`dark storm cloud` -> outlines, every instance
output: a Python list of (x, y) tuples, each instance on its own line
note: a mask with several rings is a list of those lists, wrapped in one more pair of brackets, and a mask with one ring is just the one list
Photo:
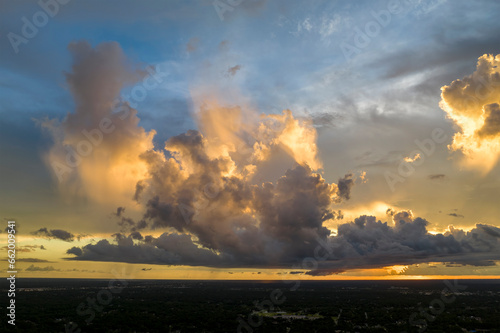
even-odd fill
[(31, 233), (34, 235), (44, 237), (50, 239), (57, 239), (65, 241), (70, 242), (74, 241), (75, 237), (75, 235), (67, 231), (59, 229), (53, 229), (49, 230), (45, 227)]
[(392, 217), (393, 221), (395, 224), (403, 222), (406, 223), (410, 223), (412, 220), (413, 215), (412, 215), (411, 211), (401, 211), (397, 212), (394, 212), (394, 214), (392, 214)]
[(80, 260), (103, 261), (114, 261), (132, 263), (157, 264), (203, 266), (223, 266), (229, 262), (209, 250), (200, 248), (193, 243), (190, 236), (177, 234), (166, 234), (166, 233), (157, 238), (151, 237), (149, 243), (143, 242), (135, 245), (132, 237), (123, 235), (116, 237), (117, 244), (111, 244), (106, 240), (102, 240), (94, 244), (89, 244), (80, 249), (75, 247), (68, 250), (67, 253), (77, 255), (72, 259)]
[(78, 256), (82, 256), (83, 252), (80, 248), (76, 247), (73, 247), (69, 249), (65, 252), (68, 254), (72, 254)]
[[(302, 252), (312, 245), (316, 236), (325, 238), (330, 232), (322, 226), (323, 220), (334, 217), (328, 206), (333, 202), (332, 197), (341, 198), (335, 196), (336, 188), (326, 183), (320, 176), (313, 173), (309, 168), (299, 166), (289, 170), (275, 185), (267, 183), (260, 187), (246, 183), (237, 178), (225, 178), (215, 188), (217, 192), (209, 198), (199, 197), (200, 193), (195, 189), (203, 189), (202, 183), (215, 181), (213, 171), (219, 172), (219, 166), (195, 149), (190, 151), (189, 157), (208, 166), (202, 169), (205, 174), (195, 174), (188, 178), (185, 184), (176, 188), (166, 187), (169, 192), (155, 191), (160, 194), (147, 201), (147, 209), (143, 220), (151, 220), (154, 228), (174, 227), (180, 232), (189, 232), (197, 236), (200, 244), (211, 249), (228, 252), (247, 261), (264, 262), (265, 253), (259, 254), (254, 258), (253, 253), (272, 250), (268, 246), (276, 248), (290, 256), (301, 256)], [(164, 184), (170, 183), (167, 175), (175, 175), (168, 165), (162, 165), (153, 176)], [(246, 206), (260, 213), (260, 227), (256, 226), (254, 218), (242, 212)], [(194, 209), (194, 202), (207, 199), (209, 203), (205, 209), (198, 211)], [(342, 195), (346, 195), (351, 184), (348, 180)], [(165, 194), (170, 200), (176, 199), (170, 202), (161, 199)], [(199, 140), (191, 139), (195, 145), (199, 145)], [(272, 254), (268, 259), (277, 256)]]
[[(279, 221), (274, 221), (277, 230), (267, 230), (268, 240), (253, 247), (253, 252), (243, 255), (234, 248), (225, 247), (221, 250), (215, 251), (202, 247), (188, 235), (165, 233), (157, 238), (148, 235), (142, 240), (134, 242), (134, 235), (115, 234), (115, 244), (111, 244), (107, 240), (68, 250), (68, 254), (75, 254), (74, 260), (111, 261), (134, 263), (180, 265), (219, 267), (249, 267), (288, 268), (306, 258), (314, 257), (319, 243), (326, 256), (316, 261), (318, 267), (306, 273), (312, 275), (324, 275), (335, 274), (349, 270), (379, 268), (394, 265), (407, 265), (430, 262), (438, 262), (477, 266), (490, 266), (500, 259), (500, 228), (479, 224), (468, 232), (451, 227), (444, 234), (430, 234), (427, 230), (428, 222), (421, 218), (412, 219), (408, 212), (397, 212), (395, 216), (394, 226), (378, 221), (372, 216), (362, 216), (349, 223), (339, 225), (337, 235), (320, 238), (316, 235), (309, 238), (302, 234), (294, 232), (284, 234), (285, 227), (279, 227)], [(302, 240), (308, 240), (314, 246), (309, 246)], [(283, 243), (291, 245), (286, 247)]]
[(338, 229), (338, 235), (329, 239), (331, 252), (328, 260), (319, 262), (318, 269), (307, 273), (313, 275), (325, 275), (337, 273), (352, 269), (378, 268), (394, 265), (407, 265), (428, 262), (450, 262), (478, 266), (491, 265), (496, 261), (500, 260), (500, 229), (496, 227), (477, 224), (475, 228), (468, 232), (451, 227), (448, 231), (442, 234), (430, 234), (427, 230), (428, 221), (420, 218), (416, 218), (408, 222), (395, 220), (394, 228), (372, 216), (361, 216), (353, 222), (341, 225)]
[[(78, 260), (94, 260), (217, 266), (279, 266), (297, 261), (311, 253), (316, 246), (317, 239), (326, 239), (331, 232), (322, 224), (325, 220), (343, 216), (340, 211), (331, 211), (329, 206), (348, 198), (354, 181), (350, 174), (340, 180), (342, 185), (329, 184), (319, 175), (306, 166), (297, 166), (289, 170), (275, 183), (265, 183), (260, 186), (250, 184), (236, 177), (215, 178), (224, 167), (224, 161), (212, 160), (203, 152), (203, 139), (194, 131), (187, 135), (183, 135), (170, 139), (167, 145), (195, 165), (200, 165), (199, 171), (181, 182), (174, 163), (160, 163), (159, 155), (152, 152), (143, 156), (151, 164), (152, 178), (147, 190), (156, 194), (147, 201), (143, 222), (150, 221), (153, 229), (172, 227), (184, 235), (165, 233), (157, 238), (134, 231), (130, 235), (114, 234), (116, 245), (102, 239), (99, 243), (68, 250)], [(206, 207), (199, 209), (193, 208), (207, 199)], [(209, 189), (201, 185), (211, 183)]]
[(485, 225), (480, 225), (483, 231), (487, 233), (489, 235), (493, 237), (495, 237), (500, 238), (500, 230), (498, 227)]

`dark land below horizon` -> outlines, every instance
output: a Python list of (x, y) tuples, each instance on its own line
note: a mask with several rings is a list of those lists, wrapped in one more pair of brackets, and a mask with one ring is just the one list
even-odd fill
[[(0, 325), (0, 331), (37, 332), (278, 332), (496, 332), (500, 332), (500, 280), (388, 280), (314, 281), (295, 280), (283, 281), (195, 280), (141, 280), (47, 279), (19, 278), (16, 282), (16, 327), (7, 323), (7, 316)], [(3, 278), (2, 299), (7, 300), (7, 284)]]

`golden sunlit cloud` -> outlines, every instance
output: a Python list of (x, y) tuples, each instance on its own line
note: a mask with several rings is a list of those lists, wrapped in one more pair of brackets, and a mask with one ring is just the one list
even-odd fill
[(406, 157), (405, 156), (404, 161), (408, 163), (412, 163), (416, 161), (421, 158), (421, 156), (418, 152), (413, 158), (411, 157)]
[(500, 156), (500, 110), (499, 106), (500, 98), (500, 55), (495, 56), (486, 54), (478, 59), (476, 71), (470, 75), (454, 81), (449, 85), (441, 88), (442, 92), (440, 106), (459, 127), (460, 131), (454, 135), (452, 144), (448, 147), (453, 151), (460, 150), (465, 156), (464, 165), (470, 167), (479, 169), (486, 173), (494, 167)]
[(138, 80), (145, 74), (129, 65), (118, 43), (101, 44), (94, 49), (87, 42), (71, 43), (69, 49), (74, 55), (73, 72), (66, 74), (67, 83), (75, 101), (76, 107), (74, 113), (69, 113), (62, 122), (46, 119), (38, 123), (49, 132), (53, 140), (53, 146), (45, 156), (45, 160), (52, 172), (65, 198), (84, 197), (98, 202), (116, 205), (126, 203), (131, 205), (136, 183), (147, 175), (146, 163), (139, 158), (142, 153), (153, 148), (154, 130), (147, 132), (138, 125), (137, 111), (118, 99), (121, 89), (127, 84)]

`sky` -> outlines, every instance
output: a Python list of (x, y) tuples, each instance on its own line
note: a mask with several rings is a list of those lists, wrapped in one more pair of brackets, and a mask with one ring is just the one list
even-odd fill
[[(498, 13), (500, 5), (497, 1), (404, 0), (356, 1), (223, 0), (209, 1), (79, 1), (75, 0), (0, 1), (0, 210), (3, 223), (15, 219), (19, 277), (110, 278), (123, 270), (129, 278), (182, 279), (392, 279), (457, 277), (498, 278), (500, 257), (500, 164), (500, 45)], [(1, 272), (7, 272), (7, 230), (2, 227), (0, 246), (3, 250)]]

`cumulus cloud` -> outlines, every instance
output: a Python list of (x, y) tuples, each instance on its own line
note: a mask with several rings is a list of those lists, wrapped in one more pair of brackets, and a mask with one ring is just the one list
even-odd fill
[(430, 234), (427, 230), (428, 222), (421, 218), (394, 219), (396, 223), (392, 226), (377, 220), (372, 216), (361, 216), (353, 222), (340, 225), (337, 236), (328, 238), (328, 248), (330, 252), (328, 259), (318, 262), (318, 268), (307, 273), (314, 275), (326, 275), (342, 272), (350, 269), (369, 268), (377, 268), (398, 265), (408, 265), (426, 262), (451, 262), (466, 265), (484, 266), (495, 265), (495, 261), (500, 260), (500, 228), (479, 224), (468, 232), (450, 227), (444, 234)]
[[(253, 243), (252, 251), (245, 253), (245, 245), (240, 245), (239, 251), (227, 245), (216, 250), (201, 245), (196, 237), (178, 233), (165, 233), (158, 237), (147, 236), (142, 240), (135, 240), (132, 235), (116, 234), (114, 243), (104, 240), (78, 248), (72, 248), (67, 252), (75, 255), (72, 260), (118, 261), (133, 263), (225, 267), (261, 267), (290, 268), (305, 258), (317, 255), (319, 245), (321, 258), (317, 259), (317, 267), (305, 274), (318, 275), (335, 274), (353, 269), (367, 269), (400, 265), (404, 266), (427, 262), (438, 262), (479, 266), (490, 266), (500, 259), (500, 228), (492, 226), (480, 224), (468, 232), (450, 226), (448, 230), (441, 234), (432, 234), (427, 231), (428, 222), (421, 218), (412, 218), (409, 211), (394, 213), (394, 223), (391, 225), (386, 222), (377, 221), (374, 216), (362, 216), (351, 222), (339, 225), (337, 235), (322, 237), (318, 235), (308, 238), (291, 230), (281, 237), (276, 233), (288, 229), (281, 226), (274, 233), (269, 229), (260, 236), (269, 235), (265, 242)], [(283, 247), (282, 243), (293, 244), (295, 251), (291, 248)], [(308, 246), (301, 241), (306, 238), (314, 246)], [(314, 234), (309, 229), (302, 232)]]
[(165, 264), (172, 265), (211, 266), (223, 266), (229, 264), (229, 260), (225, 259), (213, 251), (199, 247), (193, 243), (190, 236), (185, 234), (164, 233), (157, 238), (151, 236), (149, 242), (142, 242), (135, 244), (133, 238), (129, 236), (120, 235), (115, 238), (116, 244), (112, 244), (107, 240), (102, 240), (94, 244), (89, 244), (81, 248), (73, 247), (66, 252), (75, 255), (73, 259), (84, 260), (107, 261), (114, 261), (132, 263)]
[(52, 136), (53, 146), (45, 155), (45, 160), (63, 193), (72, 196), (83, 196), (99, 202), (126, 202), (131, 201), (137, 181), (147, 173), (144, 164), (138, 156), (153, 147), (152, 139), (155, 131), (146, 132), (143, 128), (138, 126), (137, 112), (120, 99), (120, 92), (124, 87), (136, 83), (145, 76), (146, 72), (135, 67), (128, 62), (120, 46), (113, 42), (100, 44), (93, 49), (88, 42), (76, 42), (70, 44), (68, 48), (73, 57), (72, 70), (66, 74), (66, 82), (75, 102), (75, 111), (67, 114), (62, 121), (55, 119), (46, 119), (39, 122), (40, 126)]
[(478, 59), (476, 71), (470, 75), (454, 81), (449, 85), (441, 88), (442, 92), (440, 106), (461, 130), (453, 136), (453, 141), (449, 149), (462, 151), (466, 158), (465, 164), (488, 172), (496, 164), (500, 155), (500, 110), (499, 106), (500, 100), (500, 55), (491, 55), (485, 54)]
[(69, 249), (65, 252), (68, 254), (72, 254), (77, 256), (81, 256), (83, 253), (82, 249), (81, 249), (77, 247), (73, 247)]
[[(138, 223), (125, 215), (125, 205), (120, 205), (114, 214), (123, 232), (129, 229), (130, 235), (114, 234), (116, 245), (106, 240), (80, 248), (72, 247), (67, 253), (73, 255), (75, 259), (217, 266), (281, 265), (294, 262), (312, 252), (317, 238), (326, 239), (331, 231), (322, 225), (326, 220), (342, 218), (342, 213), (333, 211), (333, 205), (349, 199), (356, 177), (348, 173), (335, 184), (327, 182), (318, 172), (322, 167), (316, 144), (317, 134), (311, 119), (296, 119), (290, 110), (286, 110), (281, 114), (259, 115), (240, 106), (222, 106), (212, 100), (201, 105), (196, 116), (199, 130), (191, 130), (168, 139), (163, 149), (145, 149), (140, 155), (140, 161), (147, 171), (136, 183), (133, 196), (144, 212)], [(152, 229), (167, 230), (158, 238), (145, 234)]]
[[(149, 187), (152, 197), (146, 201), (146, 211), (144, 217), (155, 228), (172, 228), (180, 232), (192, 234), (196, 243), (208, 249), (230, 254), (235, 261), (262, 263), (272, 259), (277, 262), (303, 256), (313, 244), (316, 237), (326, 238), (330, 232), (322, 225), (325, 220), (335, 218), (329, 206), (341, 200), (339, 189), (335, 184), (328, 184), (320, 175), (315, 173), (307, 166), (297, 166), (289, 170), (274, 183), (269, 182), (257, 185), (236, 177), (216, 177), (217, 164), (201, 158), (209, 166), (199, 173), (195, 173), (165, 190), (162, 185), (170, 180), (165, 175), (175, 176), (174, 172), (166, 172), (173, 166), (165, 163), (154, 175), (154, 179), (161, 180), (162, 183), (151, 182)], [(183, 241), (192, 242), (191, 237)], [(346, 190), (341, 194), (347, 196)]]
[[(69, 49), (73, 57), (73, 68), (66, 76), (66, 81), (75, 102), (75, 109), (62, 120), (46, 119), (39, 124), (52, 135), (53, 145), (45, 157), (63, 193), (86, 197), (102, 203), (117, 202), (114, 214), (122, 231), (115, 235), (115, 244), (106, 240), (67, 250), (76, 259), (218, 266), (280, 265), (296, 261), (311, 252), (317, 239), (326, 239), (331, 232), (322, 224), (328, 220), (341, 218), (341, 212), (335, 213), (333, 206), (349, 198), (356, 177), (348, 173), (335, 184), (327, 182), (319, 173), (323, 166), (318, 154), (316, 129), (311, 119), (296, 118), (289, 109), (279, 114), (260, 114), (247, 106), (220, 104), (215, 97), (198, 102), (194, 117), (198, 128), (169, 138), (162, 149), (154, 149), (152, 141), (155, 131), (147, 132), (138, 125), (137, 111), (119, 100), (121, 90), (143, 78), (145, 73), (128, 62), (118, 43), (104, 43), (93, 48), (86, 42), (71, 43)], [(42, 228), (33, 234), (51, 239), (74, 241), (75, 235), (63, 230)], [(126, 216), (128, 206), (144, 213), (139, 220)], [(165, 231), (159, 238), (146, 233), (153, 228)]]
[[(288, 109), (280, 115), (263, 115), (249, 118), (241, 107), (225, 107), (212, 103), (203, 105), (197, 117), (201, 131), (192, 130), (170, 138), (165, 142), (165, 150), (151, 150), (141, 155), (147, 166), (149, 175), (138, 183), (135, 199), (145, 207), (144, 217), (137, 223), (130, 225), (131, 234), (129, 238), (136, 241), (141, 240), (150, 247), (158, 241), (149, 235), (143, 236), (137, 231), (149, 228), (171, 230), (189, 236), (181, 239), (187, 250), (203, 249), (208, 264), (221, 265), (279, 265), (283, 262), (291, 262), (311, 251), (316, 238), (326, 238), (330, 232), (322, 223), (336, 216), (331, 206), (349, 198), (355, 178), (351, 173), (338, 180), (338, 184), (329, 184), (315, 171), (323, 166), (317, 155), (316, 132), (310, 120), (296, 119)], [(277, 175), (287, 158), (289, 166), (281, 176)], [(93, 253), (90, 246), (86, 251), (84, 247), (82, 258), (89, 256)], [(171, 239), (176, 234), (164, 233)], [(263, 178), (271, 178), (271, 181), (259, 181)], [(113, 246), (102, 242), (99, 246)], [(245, 116), (251, 120), (243, 122)], [(188, 261), (195, 265), (199, 261)]]
[[(215, 97), (201, 102), (194, 115), (199, 130), (191, 130), (168, 139), (163, 149), (154, 149), (152, 142), (154, 131), (148, 133), (138, 125), (137, 111), (126, 104), (115, 103), (123, 87), (140, 79), (144, 73), (129, 64), (117, 43), (105, 43), (93, 48), (86, 42), (70, 44), (74, 64), (71, 72), (66, 75), (68, 85), (75, 101), (76, 109), (61, 122), (46, 119), (41, 125), (52, 134), (54, 144), (47, 156), (47, 160), (64, 192), (71, 191), (101, 202), (119, 201), (114, 215), (122, 231), (114, 235), (114, 243), (107, 240), (69, 249), (67, 253), (81, 260), (92, 260), (218, 266), (276, 266), (295, 262), (312, 253), (318, 239), (327, 240), (331, 231), (323, 223), (342, 215), (334, 213), (333, 206), (349, 198), (356, 178), (348, 173), (337, 184), (328, 182), (319, 174), (323, 166), (318, 154), (316, 130), (311, 119), (296, 118), (289, 109), (279, 114), (259, 114), (247, 106), (221, 105)], [(67, 231), (43, 228), (34, 233), (45, 237), (72, 241), (75, 236)], [(138, 221), (125, 215), (127, 204), (144, 213)], [(146, 233), (152, 229), (164, 230), (158, 238)]]
[[(194, 117), (198, 128), (169, 138), (163, 147), (155, 149), (152, 141), (155, 131), (147, 132), (138, 125), (137, 111), (118, 99), (121, 90), (143, 78), (145, 73), (129, 63), (117, 43), (105, 43), (93, 48), (86, 42), (71, 43), (69, 48), (73, 56), (73, 67), (66, 80), (75, 102), (75, 110), (62, 120), (45, 120), (40, 123), (52, 136), (54, 143), (45, 158), (63, 192), (88, 197), (96, 201), (117, 203), (115, 214), (122, 231), (114, 235), (114, 241), (104, 240), (66, 250), (73, 260), (115, 261), (136, 263), (225, 267), (289, 267), (308, 257), (314, 257), (318, 244), (326, 245), (328, 256), (318, 262), (318, 269), (308, 274), (331, 274), (349, 269), (405, 265), (432, 260), (465, 264), (490, 265), (498, 258), (500, 231), (496, 227), (480, 225), (468, 232), (451, 228), (444, 234), (430, 234), (426, 229), (428, 222), (420, 218), (414, 218), (411, 211), (387, 211), (393, 218), (393, 226), (377, 221), (373, 216), (364, 216), (338, 226), (338, 233), (333, 237), (324, 222), (342, 218), (343, 213), (334, 206), (349, 198), (356, 179), (353, 174), (347, 174), (336, 183), (329, 183), (321, 175), (322, 164), (316, 143), (317, 135), (313, 120), (295, 117), (289, 109), (277, 114), (259, 114), (247, 106), (220, 104), (216, 97), (195, 103)], [(472, 77), (443, 88), (443, 107), (463, 130), (455, 135), (454, 148), (463, 148), (460, 136), (465, 135), (484, 142), (495, 142), (498, 123), (498, 106), (489, 89), (474, 105), (464, 104), (462, 95), (475, 88), (457, 89), (475, 83)], [(34, 233), (43, 237), (72, 241), (76, 236), (64, 230), (42, 228)], [(495, 58), (483, 55), (476, 71), (497, 78)], [(141, 213), (139, 218), (125, 216), (129, 204)], [(158, 237), (149, 234), (153, 230), (162, 230)], [(30, 270), (50, 269), (34, 267)], [(471, 122), (478, 126), (469, 128)]]
[(404, 211), (394, 212), (394, 214), (392, 216), (393, 221), (397, 226), (397, 224), (402, 222), (406, 223), (410, 223), (412, 221), (413, 215), (412, 211), (410, 210), (406, 210), (408, 211)]
[[(221, 187), (226, 180), (243, 181), (247, 186), (258, 179), (278, 178), (284, 164), (289, 168), (297, 164), (314, 171), (322, 168), (316, 144), (317, 134), (311, 120), (295, 118), (290, 110), (286, 110), (281, 114), (261, 116), (247, 108), (236, 106), (222, 106), (213, 100), (204, 101), (195, 116), (199, 130), (192, 130), (171, 138), (166, 142), (164, 150), (154, 150), (153, 141), (154, 131), (147, 132), (138, 125), (137, 111), (119, 99), (121, 89), (143, 78), (145, 73), (130, 64), (117, 43), (103, 43), (93, 48), (86, 42), (71, 43), (69, 48), (73, 56), (72, 72), (66, 74), (66, 80), (76, 105), (74, 112), (70, 113), (61, 121), (54, 119), (41, 121), (40, 125), (51, 134), (54, 144), (46, 156), (46, 162), (53, 172), (62, 192), (74, 196), (84, 196), (98, 202), (115, 204), (120, 207), (116, 212), (116, 216), (122, 215), (124, 206), (134, 207), (133, 199), (141, 202), (153, 208), (157, 200), (159, 205), (164, 205), (163, 194), (183, 186), (182, 199), (174, 205), (176, 210), (179, 203), (189, 206), (197, 198), (189, 198), (191, 190), (185, 189), (183, 185), (202, 187), (212, 182)], [(157, 179), (160, 173), (166, 173), (164, 180)], [(131, 221), (122, 219), (122, 225), (126, 226)]]

